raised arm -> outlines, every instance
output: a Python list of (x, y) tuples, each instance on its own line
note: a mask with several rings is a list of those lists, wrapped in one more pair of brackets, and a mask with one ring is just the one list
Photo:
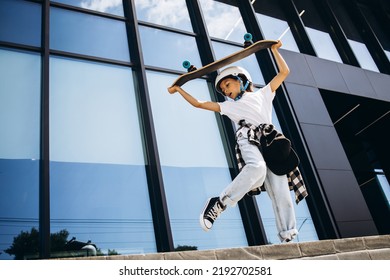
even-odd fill
[(290, 72), (289, 68), (287, 64), (281, 55), (278, 50), (282, 45), (281, 41), (279, 40), (277, 44), (272, 45), (271, 50), (273, 54), (280, 72), (271, 80), (270, 84), (272, 92), (276, 91), (277, 89), (283, 82), (289, 74)]
[(187, 92), (180, 87), (178, 86), (174, 86), (169, 88), (168, 87), (168, 92), (172, 94), (179, 92), (184, 99), (193, 106), (197, 108), (199, 108), (216, 112), (220, 112), (220, 107), (218, 103), (209, 101), (200, 101), (195, 98)]

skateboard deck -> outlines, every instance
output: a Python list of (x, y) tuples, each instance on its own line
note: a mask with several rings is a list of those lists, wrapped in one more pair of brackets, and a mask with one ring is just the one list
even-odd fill
[[(188, 61), (183, 62), (183, 65), (185, 68), (189, 68), (189, 72), (181, 75), (173, 82), (172, 86), (182, 86), (187, 82), (194, 79), (199, 78), (205, 75), (213, 72), (225, 66), (229, 65), (246, 57), (250, 55), (263, 49), (270, 48), (274, 44), (278, 42), (277, 40), (262, 40), (254, 43), (250, 43), (250, 45), (243, 49), (225, 57), (215, 61), (207, 65), (195, 70), (191, 71), (190, 64)], [(248, 41), (248, 40), (244, 37)]]

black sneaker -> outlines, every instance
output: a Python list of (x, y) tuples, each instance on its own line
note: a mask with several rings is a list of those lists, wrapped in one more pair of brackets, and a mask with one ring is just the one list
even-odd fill
[(217, 218), (226, 208), (221, 202), (218, 197), (213, 197), (208, 200), (203, 211), (200, 216), (200, 224), (203, 230), (208, 231), (212, 226), (214, 222)]

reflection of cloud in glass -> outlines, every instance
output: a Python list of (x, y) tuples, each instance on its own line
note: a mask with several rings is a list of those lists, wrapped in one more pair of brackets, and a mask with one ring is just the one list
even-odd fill
[(122, 0), (83, 0), (81, 3), (81, 7), (83, 8), (90, 9), (102, 12), (107, 12), (109, 9), (118, 7), (122, 5)]
[(139, 19), (161, 25), (184, 29), (191, 29), (190, 27), (186, 28), (182, 25), (189, 25), (189, 17), (185, 1), (171, 0), (135, 0), (136, 5)]
[(200, 2), (202, 7), (210, 36), (225, 39), (229, 35), (229, 40), (237, 41), (236, 35), (238, 35), (238, 41), (242, 42), (242, 37), (245, 32), (245, 28), (242, 21), (238, 21), (241, 17), (240, 13), (237, 7), (225, 4), (211, 0), (201, 0)]

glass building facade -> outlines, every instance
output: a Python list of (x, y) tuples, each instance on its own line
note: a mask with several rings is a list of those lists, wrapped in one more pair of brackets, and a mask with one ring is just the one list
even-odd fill
[[(99, 254), (138, 254), (173, 251), (187, 246), (199, 250), (279, 243), (271, 203), (266, 193), (254, 198), (248, 196), (224, 213), (210, 232), (203, 232), (198, 223), (199, 214), (207, 198), (217, 195), (238, 173), (234, 152), (234, 124), (218, 114), (194, 109), (178, 95), (168, 95), (167, 88), (184, 70), (181, 65), (185, 59), (197, 66), (205, 65), (243, 48), (243, 34), (251, 32), (255, 40), (276, 39), (288, 28), (281, 51), (292, 71), (274, 102), (275, 124), (291, 140), (301, 159), (300, 167), (310, 196), (295, 207), (300, 234), (297, 242), (389, 233), (389, 149), (386, 141), (372, 135), (389, 127), (390, 97), (390, 40), (388, 31), (390, 6), (386, 1), (304, 0), (257, 1), (213, 0), (0, 0), (0, 259), (12, 259), (22, 238), (33, 244), (23, 249), (19, 258), (47, 258), (81, 255), (81, 251), (59, 248), (55, 236), (65, 230), (65, 241), (76, 240), (84, 244), (94, 243)], [(262, 51), (235, 63), (251, 72), (256, 88), (267, 84), (277, 72), (271, 53)], [(187, 83), (184, 88), (202, 100), (224, 101), (213, 89), (214, 72), (205, 77)], [(34, 230), (39, 232), (36, 238), (32, 237)]]

